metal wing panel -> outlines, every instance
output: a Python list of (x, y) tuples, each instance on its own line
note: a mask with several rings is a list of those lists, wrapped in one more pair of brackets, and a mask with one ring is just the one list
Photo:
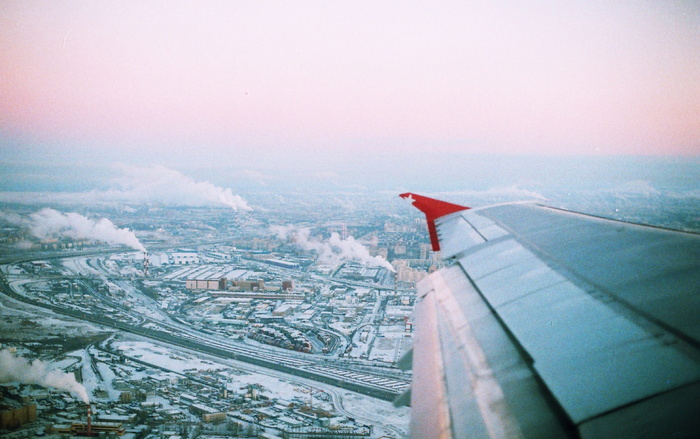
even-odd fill
[[(491, 306), (496, 307), (545, 288), (565, 282), (565, 278), (534, 257), (524, 259), (517, 263), (512, 263), (497, 271), (491, 273), (478, 279), (473, 279), (476, 286), (486, 295)], [(465, 267), (464, 261), (459, 264)]]
[(700, 276), (700, 236), (692, 234), (612, 221), (534, 205), (504, 205), (479, 210), (479, 214), (488, 217), (509, 231), (521, 243), (545, 259), (557, 264), (576, 276), (604, 291), (683, 336), (688, 340), (700, 346)]
[[(674, 348), (667, 348), (657, 335), (634, 323), (628, 313), (600, 301), (547, 266), (533, 254), (524, 250), (519, 253), (518, 262), (474, 281), (480, 292), (518, 342), (533, 360), (535, 370), (575, 423), (579, 423), (613, 409), (700, 379), (700, 369), (695, 361)], [(478, 252), (458, 262), (468, 274), (471, 267), (466, 261), (479, 261)], [(579, 396), (589, 392), (598, 396), (588, 399)]]
[[(698, 363), (673, 346), (669, 346), (653, 334), (569, 284), (561, 285), (541, 291), (511, 303), (498, 310), (505, 323), (525, 349), (533, 358), (533, 367), (576, 424), (618, 408), (696, 381), (700, 378)], [(595, 398), (586, 398), (581, 395), (595, 395)]]
[[(443, 431), (440, 423), (436, 425), (427, 414), (436, 411), (436, 407), (447, 407), (448, 416), (444, 417), (444, 409), (438, 409), (438, 419), (448, 420), (450, 438), (478, 437), (489, 438), (568, 438), (568, 422), (549, 394), (541, 388), (527, 363), (497, 319), (460, 269), (456, 266), (436, 271), (418, 284), (419, 296), (424, 298), (416, 305), (416, 336), (413, 349), (414, 375), (412, 390), (412, 438), (438, 437)], [(439, 383), (416, 376), (416, 367), (424, 368), (426, 364), (439, 365), (430, 372), (441, 379)], [(439, 353), (440, 358), (437, 363), (430, 356)], [(432, 337), (425, 337), (425, 332), (433, 333)], [(436, 325), (426, 329), (430, 321)]]
[(469, 216), (468, 221), (465, 217), (465, 221), (467, 221), (487, 240), (491, 241), (508, 234), (508, 232), (499, 226), (489, 218), (476, 214)]
[[(676, 427), (652, 422), (658, 412), (662, 419), (680, 420), (678, 413), (689, 413), (688, 404), (700, 402), (700, 344), (695, 334), (700, 316), (700, 237), (600, 219), (530, 204), (519, 204), (477, 209), (447, 215), (435, 221), (445, 256), (453, 257), (456, 265), (436, 272), (425, 281), (436, 298), (436, 321), (444, 364), (442, 370), (446, 400), (454, 400), (449, 414), (454, 437), (512, 437), (517, 430), (525, 437), (546, 437), (525, 420), (532, 414), (519, 408), (534, 397), (540, 404), (532, 410), (549, 413), (547, 427), (565, 436), (569, 428), (578, 428), (578, 437), (605, 438), (605, 431), (633, 431), (636, 437), (675, 433), (700, 434), (700, 423), (685, 420)], [(459, 394), (465, 391), (464, 383), (455, 380), (468, 378), (472, 391), (466, 397), (478, 401), (482, 372), (473, 373), (473, 352), (460, 362), (454, 352), (471, 352), (465, 339), (478, 344), (502, 397), (486, 405), (504, 406), (508, 425), (518, 427), (501, 436), (504, 430), (474, 430), (474, 425), (489, 425), (489, 416), (460, 399)], [(621, 427), (615, 422), (627, 422), (636, 418), (639, 425)], [(464, 423), (473, 426), (465, 431), (453, 428)], [(468, 331), (453, 321), (467, 322)], [(481, 424), (474, 420), (474, 413), (480, 413)], [(474, 230), (484, 240), (474, 240)], [(459, 416), (470, 419), (460, 424)]]
[(610, 414), (585, 422), (579, 426), (580, 436), (584, 439), (599, 439), (622, 438), (655, 439), (663, 438), (676, 439), (695, 439), (699, 437), (698, 420), (698, 408), (700, 404), (700, 382), (692, 385), (685, 386), (629, 406), (624, 407)]
[(530, 257), (524, 248), (511, 239), (494, 242), (490, 241), (488, 246), (482, 246), (477, 254), (473, 248), (463, 252), (464, 256), (460, 259), (469, 264), (471, 270), (469, 274), (472, 279), (477, 280), (484, 278), (484, 277), (502, 270), (507, 267), (518, 264), (528, 259)]
[(463, 216), (457, 215), (453, 220), (445, 223), (438, 228), (438, 236), (442, 243), (441, 250), (444, 257), (451, 257), (458, 253), (465, 248), (475, 246), (486, 242), (485, 238), (477, 232), (475, 228), (465, 220)]

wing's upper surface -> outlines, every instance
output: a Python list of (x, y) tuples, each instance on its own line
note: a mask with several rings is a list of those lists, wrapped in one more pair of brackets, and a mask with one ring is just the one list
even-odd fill
[[(415, 438), (509, 438), (572, 437), (595, 438), (637, 437), (700, 438), (700, 235), (625, 223), (554, 209), (534, 203), (516, 203), (469, 210), (456, 210), (433, 219), (443, 258), (454, 263), (430, 275), (418, 285), (413, 363), (411, 435)], [(419, 196), (402, 194), (415, 200)], [(421, 196), (423, 204), (431, 200)]]

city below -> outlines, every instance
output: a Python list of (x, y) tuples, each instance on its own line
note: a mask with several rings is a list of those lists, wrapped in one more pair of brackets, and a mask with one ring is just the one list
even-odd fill
[[(438, 255), (430, 251), (425, 235), (425, 222), (415, 216), (363, 215), (308, 224), (301, 220), (282, 225), (261, 215), (237, 214), (221, 209), (152, 206), (116, 211), (110, 208), (99, 214), (123, 226), (115, 230), (139, 236), (134, 242), (105, 238), (87, 238), (68, 233), (36, 236), (35, 230), (62, 215), (65, 221), (70, 215), (19, 207), (14, 211), (27, 222), (6, 217), (2, 235), (2, 368), (20, 375), (1, 384), (3, 414), (0, 429), (10, 437), (118, 436), (124, 438), (251, 437), (277, 438), (328, 437), (407, 437), (409, 409), (391, 404), (409, 389), (411, 373), (397, 364), (412, 346), (415, 283), (440, 264)], [(53, 373), (76, 379), (73, 385), (56, 384), (49, 379), (20, 376)]]
[[(424, 217), (395, 194), (332, 194), (315, 197), (299, 194), (248, 196), (251, 207), (177, 206), (156, 203), (131, 205), (122, 203), (54, 204), (55, 209), (37, 205), (4, 203), (0, 219), (0, 436), (10, 438), (120, 437), (125, 439), (312, 438), (404, 438), (409, 436), (409, 393), (416, 282), (443, 265), (439, 252), (431, 251)], [(697, 230), (694, 206), (673, 198), (566, 193), (552, 198), (566, 199), (571, 209), (624, 220)], [(472, 197), (476, 206), (510, 200), (491, 193)]]

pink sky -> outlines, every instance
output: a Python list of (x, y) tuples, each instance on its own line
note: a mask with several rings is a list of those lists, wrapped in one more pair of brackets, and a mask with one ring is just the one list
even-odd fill
[(513, 1), (487, 7), (488, 2), (322, 1), (286, 2), (254, 1), (189, 2), (7, 1), (0, 3), (0, 137), (38, 143), (77, 144), (98, 148), (186, 148), (194, 144), (213, 152), (223, 149), (273, 147), (385, 150), (438, 147), (444, 150), (585, 154), (700, 154), (700, 7), (696, 1), (653, 1)]

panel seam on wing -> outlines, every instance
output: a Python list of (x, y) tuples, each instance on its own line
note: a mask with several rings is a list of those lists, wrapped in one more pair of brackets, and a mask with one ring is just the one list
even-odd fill
[[(476, 401), (482, 418), (491, 438), (523, 438), (522, 433), (517, 422), (504, 403), (505, 398), (502, 388), (496, 379), (483, 350), (476, 339), (466, 318), (461, 314), (459, 305), (451, 294), (441, 272), (436, 272), (433, 276), (434, 292), (436, 301), (441, 307), (448, 321), (454, 338), (459, 340), (460, 350)], [(497, 406), (502, 411), (494, 411)]]

